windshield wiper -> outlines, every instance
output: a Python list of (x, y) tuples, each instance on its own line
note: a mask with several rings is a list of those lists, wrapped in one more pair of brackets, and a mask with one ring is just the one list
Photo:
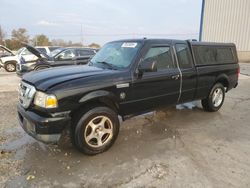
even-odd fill
[(118, 70), (117, 69), (113, 64), (103, 61), (98, 61), (97, 63), (103, 64), (104, 65), (114, 70)]

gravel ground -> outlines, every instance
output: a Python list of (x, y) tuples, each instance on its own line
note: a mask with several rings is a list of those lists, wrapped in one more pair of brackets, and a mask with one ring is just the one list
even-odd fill
[(16, 89), (19, 79), (15, 74), (0, 71), (0, 187), (128, 187), (250, 187), (250, 125), (250, 96), (250, 64), (241, 64), (241, 73), (239, 86), (228, 93), (223, 107), (218, 113), (205, 113), (201, 108), (199, 102), (195, 103), (195, 107), (191, 109), (185, 108), (181, 110), (172, 107), (128, 120), (122, 123), (120, 133), (117, 141), (111, 149), (104, 153), (96, 156), (85, 156), (78, 152), (67, 142), (59, 146), (42, 144), (25, 134), (18, 124), (16, 111), (17, 95)]

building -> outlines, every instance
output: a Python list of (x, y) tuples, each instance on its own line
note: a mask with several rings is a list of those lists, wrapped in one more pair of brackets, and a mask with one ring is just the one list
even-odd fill
[(201, 41), (226, 42), (232, 42), (236, 44), (238, 52), (239, 60), (242, 61), (250, 61), (250, 0), (203, 0), (201, 20), (200, 37)]

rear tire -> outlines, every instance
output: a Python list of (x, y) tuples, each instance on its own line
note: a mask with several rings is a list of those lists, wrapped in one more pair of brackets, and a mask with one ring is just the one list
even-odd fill
[(201, 102), (204, 110), (210, 112), (215, 112), (219, 110), (223, 104), (224, 103), (225, 95), (225, 90), (224, 86), (220, 83), (218, 83), (214, 85), (210, 91), (210, 92), (207, 98), (202, 100)]
[(107, 107), (95, 107), (83, 114), (77, 117), (80, 117), (75, 126), (74, 133), (74, 143), (78, 150), (83, 153), (89, 155), (95, 155), (103, 152), (109, 149), (114, 143), (118, 135), (120, 126), (118, 116), (116, 112), (111, 109)]
[(16, 70), (16, 63), (12, 62), (9, 62), (5, 64), (5, 67), (4, 67), (7, 72), (15, 72)]

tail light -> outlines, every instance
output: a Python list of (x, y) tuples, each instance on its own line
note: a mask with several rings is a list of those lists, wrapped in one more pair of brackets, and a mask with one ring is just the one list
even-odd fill
[(239, 79), (240, 72), (240, 68), (238, 68), (237, 72), (237, 76)]

